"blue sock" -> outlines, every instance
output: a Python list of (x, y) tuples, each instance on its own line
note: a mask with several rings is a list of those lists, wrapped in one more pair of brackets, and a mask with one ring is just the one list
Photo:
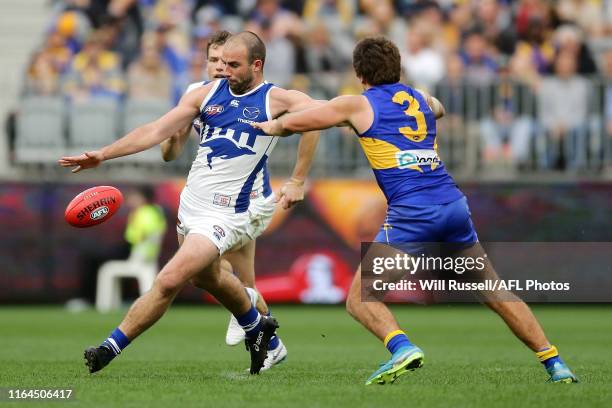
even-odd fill
[(250, 310), (244, 314), (239, 316), (235, 316), (238, 322), (244, 330), (247, 338), (252, 338), (260, 330), (262, 323), (261, 316), (254, 306), (251, 306)]
[(130, 344), (130, 342), (126, 335), (118, 328), (115, 328), (111, 334), (101, 345), (101, 347), (104, 347), (112, 351), (115, 356), (121, 353), (122, 350)]
[[(272, 350), (276, 349), (279, 345), (279, 340), (278, 336), (275, 335), (270, 339), (267, 350)], [(267, 316), (271, 316), (271, 312), (269, 308), (268, 307), (268, 311)]]
[(409, 340), (404, 332), (400, 330), (396, 330), (388, 334), (385, 339), (384, 344), (391, 354), (393, 354), (398, 350), (404, 347), (410, 346), (413, 344)]

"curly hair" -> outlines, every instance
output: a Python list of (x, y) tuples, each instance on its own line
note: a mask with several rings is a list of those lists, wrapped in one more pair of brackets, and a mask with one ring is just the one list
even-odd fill
[(367, 84), (371, 85), (390, 84), (399, 82), (401, 73), (401, 59), (399, 51), (396, 45), (391, 41), (383, 37), (374, 37), (361, 40), (356, 46), (353, 53), (353, 66), (358, 77)]

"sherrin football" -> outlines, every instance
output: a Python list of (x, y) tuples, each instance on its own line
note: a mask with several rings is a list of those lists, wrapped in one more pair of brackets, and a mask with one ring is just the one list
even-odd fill
[(65, 211), (65, 220), (71, 225), (75, 227), (82, 228), (90, 227), (101, 223), (109, 219), (115, 214), (122, 204), (123, 200), (123, 195), (117, 188), (110, 186), (97, 186), (79, 193), (68, 205)]

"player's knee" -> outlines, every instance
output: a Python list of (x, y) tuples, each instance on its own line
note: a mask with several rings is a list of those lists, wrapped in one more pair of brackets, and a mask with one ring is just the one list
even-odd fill
[(356, 313), (357, 308), (359, 305), (360, 299), (355, 297), (350, 291), (345, 302), (347, 312), (352, 316), (356, 316), (357, 311)]
[(159, 292), (163, 297), (172, 297), (178, 293), (183, 286), (183, 282), (178, 278), (174, 275), (170, 273), (160, 273), (156, 278), (154, 286)]

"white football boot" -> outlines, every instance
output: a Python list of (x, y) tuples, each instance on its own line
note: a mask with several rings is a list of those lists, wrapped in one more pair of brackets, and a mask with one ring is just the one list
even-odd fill
[(279, 337), (279, 344), (276, 348), (272, 350), (268, 350), (268, 353), (266, 358), (261, 369), (261, 371), (267, 370), (278, 364), (279, 364), (285, 360), (288, 354), (287, 349)]
[[(234, 346), (244, 341), (246, 336), (244, 330), (240, 325), (235, 317), (231, 315), (228, 327), (226, 334), (226, 344), (230, 346)], [(251, 304), (255, 307), (259, 296), (257, 291), (251, 288), (245, 287), (251, 301)]]

